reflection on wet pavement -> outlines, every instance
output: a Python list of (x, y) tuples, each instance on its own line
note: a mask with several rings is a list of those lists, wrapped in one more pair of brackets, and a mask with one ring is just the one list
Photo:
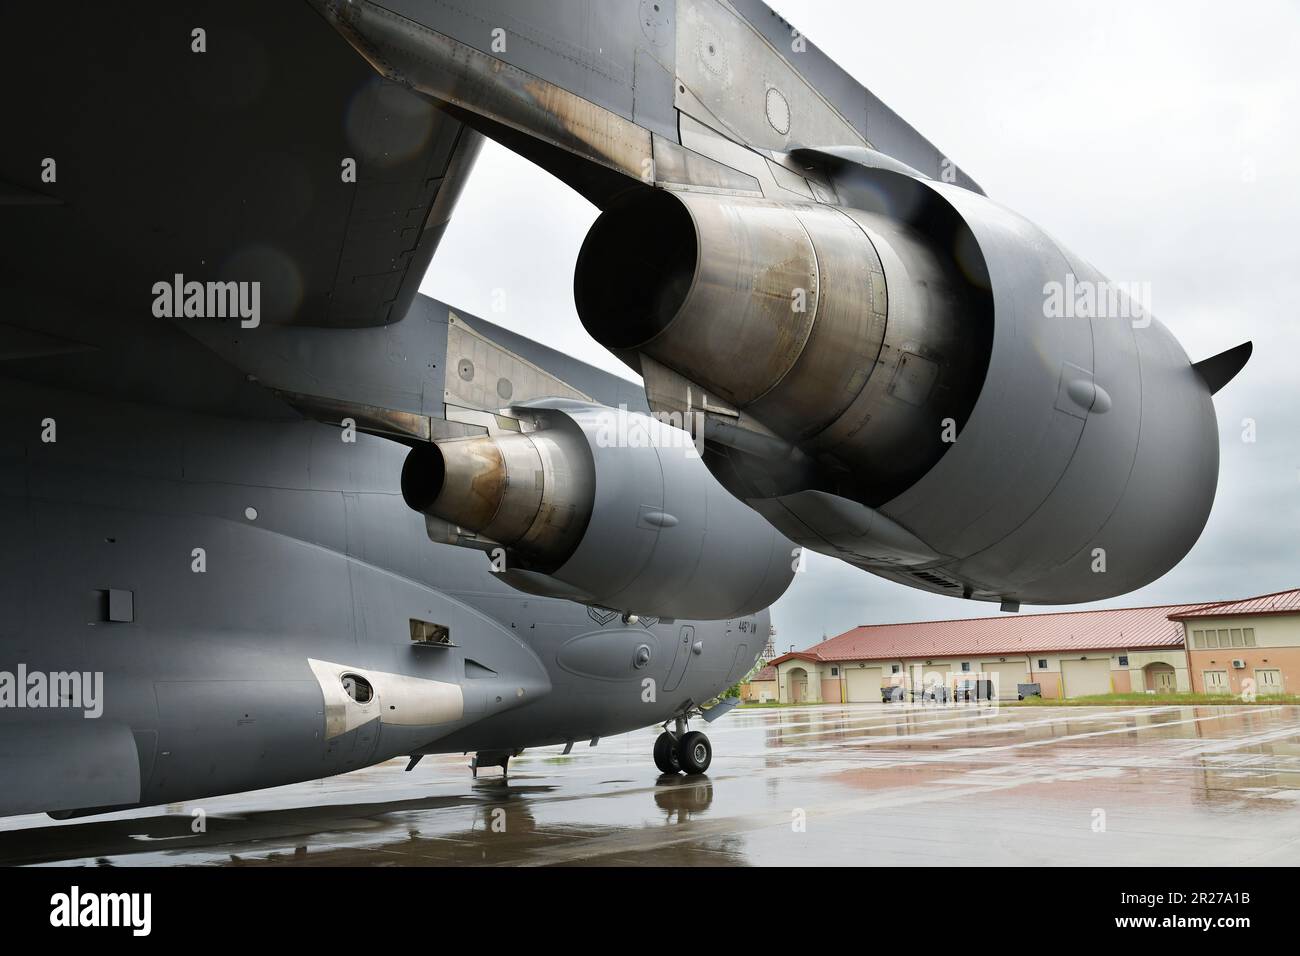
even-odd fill
[(714, 761), (706, 777), (659, 776), (649, 756), (657, 728), (611, 738), (562, 756), (559, 747), (530, 751), (512, 761), (509, 782), (490, 769), (474, 781), (462, 755), (427, 758), (410, 774), (401, 760), (327, 780), (240, 795), (61, 822), (40, 815), (0, 819), (0, 863), (116, 865), (683, 865), (706, 864), (880, 865), (1007, 864), (1282, 864), (1300, 854), (1300, 707), (1023, 708), (935, 707), (871, 704), (739, 710), (706, 729), (714, 744)]

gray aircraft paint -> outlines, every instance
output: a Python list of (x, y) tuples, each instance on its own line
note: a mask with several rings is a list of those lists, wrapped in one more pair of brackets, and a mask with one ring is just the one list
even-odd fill
[[(1107, 285), (1105, 278), (1026, 220), (990, 201), (964, 173), (759, 3), (694, 0), (665, 4), (610, 3), (589, 19), (579, 3), (542, 7), (503, 2), (476, 9), (503, 25), (504, 49), (491, 45), (456, 6), (409, 0), (341, 6), (320, 0), (325, 16), (388, 78), (453, 106), (457, 116), (555, 173), (603, 209), (577, 267), (578, 311), (589, 331), (634, 370), (645, 372), (642, 353), (681, 377), (679, 395), (651, 402), (660, 411), (694, 410), (688, 395), (722, 396), (707, 436), (731, 452), (706, 458), (725, 484), (794, 540), (910, 586), (1017, 607), (1021, 603), (1070, 603), (1116, 596), (1151, 582), (1183, 558), (1204, 528), (1218, 479), (1217, 429), (1209, 387), (1171, 334), (1150, 316), (1051, 317), (1044, 299), (1051, 284)], [(853, 407), (812, 438), (756, 401), (794, 377), (761, 378), (765, 366), (807, 328), (771, 335), (772, 354), (753, 359), (760, 381), (736, 400), (733, 343), (756, 302), (775, 310), (752, 321), (777, 329), (782, 296), (802, 283), (786, 267), (797, 235), (745, 210), (782, 209), (816, 220), (818, 206), (842, 208), (883, 258), (894, 324), (921, 315), (919, 331), (904, 331), (891, 352), (935, 367), (925, 320), (933, 283), (919, 263), (933, 253), (966, 283), (964, 313), (992, 344), (977, 399), (961, 406), (955, 421), (962, 434), (921, 473), (866, 489), (850, 487), (864, 468), (851, 462), (853, 436), (890, 420), (900, 399), (892, 385), (904, 371), (882, 353)], [(645, 302), (678, 282), (714, 293), (675, 355), (662, 344), (691, 302), (638, 344), (625, 337), (634, 303), (584, 294), (590, 286), (670, 273), (672, 251), (692, 239), (637, 197), (678, 194), (696, 222), (696, 268), (638, 293)], [(671, 70), (677, 131), (636, 116), (627, 94), (657, 91)], [(578, 69), (538, 50), (547, 27), (571, 32), (580, 20), (588, 28)], [(664, 69), (634, 74), (601, 70), (606, 47), (623, 66), (645, 55)], [(702, 209), (727, 208), (713, 247), (700, 249)], [(814, 259), (811, 292), (819, 297), (822, 247)], [(915, 420), (936, 435), (946, 420)], [(800, 382), (805, 404), (818, 383)]]
[[(248, 422), (104, 400), (88, 404), (76, 394), (6, 381), (0, 387), (11, 435), (26, 431), (32, 440), (7, 446), (1, 475), (7, 544), (4, 602), (23, 630), (4, 639), (5, 660), (23, 660), (31, 670), (100, 669), (107, 676), (103, 719), (66, 721), (61, 713), (0, 709), (0, 757), (8, 771), (0, 805), (8, 813), (165, 802), (339, 773), (403, 753), (502, 750), (600, 737), (658, 721), (711, 698), (748, 670), (767, 638), (767, 612), (735, 620), (620, 624), (618, 617), (565, 601), (522, 595), (495, 579), (483, 554), (430, 543), (420, 516), (405, 506), (396, 488), (405, 447), (364, 433), (348, 445), (335, 427), (302, 420)], [(378, 692), (378, 714), (329, 735), (321, 663), (329, 670), (367, 675)], [(406, 717), (417, 705), (412, 679), (455, 689), (464, 705), (444, 708), (428, 724)], [(132, 623), (103, 621), (98, 591), (128, 589), (135, 597)], [(408, 627), (411, 618), (446, 625), (453, 647), (413, 645)], [(57, 419), (60, 440), (47, 445), (23, 422)], [(693, 626), (701, 651), (680, 655), (677, 640), (682, 626)], [(32, 742), (32, 731), (60, 754), (55, 768)], [(206, 571), (193, 572), (191, 551), (206, 551)], [(642, 700), (646, 677), (660, 688), (653, 703)], [(636, 649), (648, 647), (649, 661), (638, 667)]]
[[(797, 68), (781, 44), (789, 27), (756, 2), (456, 3), (392, 0), (387, 6), (314, 4), (213, 3), (138, 19), (93, 6), (57, 28), (66, 57), (47, 71), (49, 13), (21, 7), (7, 25), (3, 63), (20, 89), (7, 119), (15, 146), (0, 158), (4, 220), (0, 497), (6, 531), (0, 580), (9, 623), (0, 633), (0, 666), (104, 672), (104, 716), (86, 721), (77, 712), (0, 710), (0, 812), (81, 811), (194, 798), (340, 773), (397, 755), (471, 750), (500, 756), (528, 746), (592, 739), (682, 715), (744, 674), (767, 639), (767, 612), (728, 621), (621, 620), (615, 612), (521, 593), (497, 578), (477, 551), (433, 544), (396, 487), (406, 446), (363, 431), (346, 444), (335, 426), (304, 418), (302, 396), (405, 414), (460, 435), (474, 424), (445, 419), (446, 307), (414, 296), (485, 133), (558, 173), (602, 205), (641, 185), (647, 159), (655, 186), (833, 203), (841, 171), (827, 161), (809, 168), (793, 151), (847, 146), (884, 155), (867, 166), (909, 169), (978, 194), (965, 174), (809, 44)], [(259, 281), (260, 326), (153, 318), (150, 288), (179, 274), (198, 281)], [(630, 386), (468, 316), (468, 325), (599, 402), (645, 408)], [(326, 682), (351, 671), (374, 682), (376, 715), (352, 714)], [(429, 42), (500, 83), (472, 86), (437, 62), (407, 56)], [(376, 28), (393, 60), (368, 63), (347, 43), (349, 30)], [(411, 619), (447, 626), (450, 645), (413, 643)], [(197, 19), (211, 37), (207, 53), (192, 53), (188, 33)], [(1177, 344), (1154, 342), (1161, 368), (1178, 367)], [(1153, 445), (1134, 467), (1159, 468), (1165, 446)], [(59, 157), (58, 180), (41, 180), (41, 156)], [(340, 160), (357, 158), (357, 182), (340, 179)], [(763, 73), (777, 78), (779, 97), (756, 92)], [(563, 116), (537, 107), (541, 93), (565, 104)], [(437, 688), (438, 706), (418, 701), (420, 687)], [(40, 440), (44, 421), (57, 422), (57, 442)], [(505, 30), (505, 50), (493, 50), (494, 27)], [(204, 549), (205, 571), (193, 571), (194, 548)], [(717, 116), (733, 100), (749, 112)]]

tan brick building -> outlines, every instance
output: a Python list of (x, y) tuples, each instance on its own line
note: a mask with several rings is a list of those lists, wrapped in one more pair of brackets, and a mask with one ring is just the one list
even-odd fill
[(746, 682), (741, 685), (741, 696), (743, 700), (755, 702), (774, 702), (778, 700), (778, 685), (776, 668), (769, 665), (760, 669)]
[(1242, 694), (1253, 688), (1257, 695), (1300, 692), (1300, 588), (1274, 594), (1205, 607), (1170, 616), (1184, 625), (1192, 686), (1197, 692)]
[(915, 623), (866, 625), (771, 661), (780, 702), (880, 702), (882, 687), (917, 688), (937, 681), (950, 687), (965, 677), (993, 679), (999, 698), (1015, 698), (1020, 684), (1038, 684), (1045, 699), (1129, 692), (1216, 692), (1241, 694), (1248, 676), (1259, 694), (1293, 692), (1300, 687), (1300, 588), (1288, 591), (1239, 601), (1019, 615)]

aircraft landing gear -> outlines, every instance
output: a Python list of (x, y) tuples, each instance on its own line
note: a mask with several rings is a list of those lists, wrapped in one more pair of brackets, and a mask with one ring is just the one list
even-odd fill
[(692, 731), (681, 737), (677, 745), (677, 758), (683, 772), (688, 775), (703, 774), (711, 763), (712, 753), (711, 744), (706, 735), (698, 731)]
[(676, 746), (677, 741), (669, 732), (663, 731), (656, 740), (653, 751), (653, 757), (656, 767), (664, 774), (675, 774), (680, 772), (681, 768), (678, 761)]
[(712, 756), (711, 744), (704, 733), (697, 731), (687, 731), (685, 718), (678, 717), (675, 722), (674, 733), (665, 729), (656, 740), (653, 752), (654, 762), (663, 775), (684, 772), (688, 775), (704, 774), (711, 762)]

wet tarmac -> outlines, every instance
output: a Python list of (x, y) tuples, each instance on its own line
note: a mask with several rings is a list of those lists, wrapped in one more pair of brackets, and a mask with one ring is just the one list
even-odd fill
[(1177, 865), (1293, 863), (1300, 855), (1300, 707), (982, 708), (972, 705), (934, 708), (870, 704), (738, 710), (705, 729), (714, 745), (714, 763), (703, 777), (659, 777), (649, 756), (657, 728), (611, 738), (562, 756), (558, 747), (530, 751), (512, 761), (508, 782), (496, 767), (471, 780), (464, 756), (429, 757), (409, 774), (400, 760), (341, 777), (247, 794), (62, 822), (41, 815), (0, 819), (0, 863), (113, 865), (872, 865)]

